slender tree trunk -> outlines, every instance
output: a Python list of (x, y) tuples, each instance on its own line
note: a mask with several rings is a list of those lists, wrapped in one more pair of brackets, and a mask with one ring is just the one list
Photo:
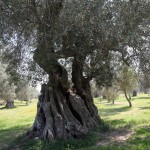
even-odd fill
[(116, 103), (115, 102), (115, 100), (112, 100), (112, 104)]
[(26, 102), (26, 106), (30, 105), (29, 104), (29, 100), (25, 100)]
[(131, 98), (130, 94), (128, 98), (128, 96), (126, 90), (124, 90), (124, 94), (129, 104), (129, 107), (132, 107)]
[(108, 97), (107, 102), (110, 103), (110, 99)]

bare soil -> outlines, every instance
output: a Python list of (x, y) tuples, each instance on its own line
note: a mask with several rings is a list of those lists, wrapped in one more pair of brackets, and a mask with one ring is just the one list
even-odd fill
[(120, 144), (120, 143), (124, 143), (135, 133), (132, 131), (121, 131), (123, 130), (119, 131), (115, 130), (116, 131), (111, 131), (107, 133), (105, 133), (101, 135), (103, 138), (103, 139), (98, 142), (97, 145), (98, 146), (103, 146), (110, 145), (115, 143)]

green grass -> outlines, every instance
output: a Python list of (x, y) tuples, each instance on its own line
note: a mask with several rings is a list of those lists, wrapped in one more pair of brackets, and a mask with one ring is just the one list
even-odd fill
[(107, 145), (103, 146), (98, 146), (82, 149), (83, 150), (133, 150), (143, 150), (150, 149), (150, 96), (142, 94), (141, 94), (137, 97), (132, 98), (132, 102), (133, 106), (132, 108), (128, 107), (128, 103), (124, 97), (122, 95), (117, 101), (116, 99), (116, 104), (114, 105), (105, 101), (100, 101), (99, 99), (95, 99), (95, 103), (99, 109), (99, 113), (102, 119), (104, 119), (110, 126), (113, 130), (118, 131), (118, 130), (122, 132), (130, 132), (134, 134), (130, 136), (128, 140), (123, 142), (124, 143), (111, 143)]
[(37, 101), (35, 99), (33, 102), (28, 105), (27, 107), (25, 102), (15, 101), (15, 108), (9, 109), (5, 109), (5, 108), (1, 106), (0, 109), (0, 147), (5, 147), (10, 143), (19, 135), (20, 135), (26, 131), (30, 128), (34, 120), (34, 119), (36, 112), (36, 105)]
[[(97, 105), (101, 118), (109, 125), (111, 130), (105, 133), (99, 134), (98, 143), (100, 143), (106, 140), (106, 144), (97, 144), (93, 145), (95, 139), (94, 139), (93, 134), (88, 138), (82, 141), (72, 141), (68, 142), (71, 149), (75, 146), (78, 149), (87, 145), (87, 148), (83, 148), (79, 150), (139, 150), (145, 150), (150, 148), (150, 96), (142, 94), (137, 97), (134, 97), (132, 100), (133, 107), (131, 108), (128, 107), (128, 103), (122, 95), (121, 97), (116, 101), (114, 105), (103, 100), (95, 99), (95, 104)], [(17, 137), (28, 130), (31, 126), (34, 120), (36, 112), (36, 101), (34, 101), (28, 106), (24, 103), (18, 101), (14, 102), (16, 107), (12, 109), (0, 109), (0, 144), (1, 148), (7, 147), (7, 145), (11, 144)], [(26, 143), (22, 144), (22, 149), (40, 150), (41, 149), (63, 149), (64, 144), (68, 147), (67, 143), (64, 143), (61, 141), (51, 144), (51, 145), (38, 140), (27, 140)], [(109, 142), (107, 135), (111, 137), (110, 135), (114, 136), (112, 133), (123, 134), (132, 133), (130, 137), (122, 142), (115, 140), (115, 142)], [(20, 142), (23, 137), (21, 136), (15, 141), (14, 145)], [(104, 129), (108, 130), (108, 126), (104, 127)], [(91, 136), (93, 139), (91, 142)], [(88, 147), (92, 144), (92, 147)]]
[(119, 127), (124, 126), (128, 124), (135, 125), (131, 127), (134, 128), (136, 128), (142, 126), (150, 124), (150, 98), (148, 95), (144, 95), (142, 94), (137, 97), (132, 98), (132, 102), (133, 106), (132, 108), (128, 107), (128, 103), (124, 97), (122, 95), (117, 101), (116, 99), (116, 104), (114, 105), (110, 103), (103, 101), (99, 103), (98, 99), (95, 100), (95, 104), (96, 104), (99, 110), (99, 113), (102, 119), (109, 122), (114, 127)]

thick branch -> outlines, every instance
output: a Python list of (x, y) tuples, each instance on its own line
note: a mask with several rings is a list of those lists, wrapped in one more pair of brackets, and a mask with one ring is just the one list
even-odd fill
[[(63, 0), (55, 0), (51, 2), (52, 1), (46, 1), (46, 5), (47, 4), (48, 4), (52, 7), (48, 7), (48, 6), (44, 9), (46, 10), (44, 11), (48, 13), (44, 13), (40, 20), (40, 17), (38, 13), (35, 0), (31, 0), (32, 5), (35, 16), (38, 22), (38, 26), (37, 30), (38, 42), (37, 40), (38, 45), (36, 50), (35, 51), (33, 59), (37, 62), (39, 66), (43, 68), (47, 73), (50, 73), (51, 69), (51, 67), (53, 67), (58, 64), (57, 63), (58, 56), (59, 55), (55, 54), (53, 44), (53, 27), (56, 21), (59, 16), (61, 10), (63, 6)], [(48, 66), (50, 67), (47, 67)]]
[[(36, 63), (48, 73), (49, 71), (50, 73), (51, 66), (55, 66), (53, 65), (57, 64), (57, 60), (61, 58), (65, 58), (72, 57), (76, 54), (76, 51), (66, 50), (54, 52), (50, 52), (50, 50), (48, 50), (46, 51), (45, 49), (45, 54), (47, 55), (42, 55), (44, 54), (40, 52), (42, 51), (38, 49), (36, 50), (35, 50), (33, 58)], [(46, 67), (49, 66), (49, 68)]]

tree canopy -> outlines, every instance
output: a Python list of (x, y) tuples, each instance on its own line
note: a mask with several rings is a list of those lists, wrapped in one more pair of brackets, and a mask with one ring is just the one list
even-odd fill
[[(83, 58), (84, 73), (87, 78), (96, 78), (99, 84), (107, 83), (108, 79), (112, 77), (113, 67), (112, 60), (117, 61), (116, 56), (117, 54), (118, 60), (123, 60), (128, 64), (140, 62), (143, 70), (149, 70), (148, 66), (149, 64), (149, 14), (149, 3), (141, 0), (135, 1), (127, 1), (115, 0), (111, 1), (107, 0), (95, 1), (65, 1), (61, 0), (55, 1), (50, 1), (46, 0), (42, 1), (36, 1), (32, 0), (28, 1), (5, 1), (1, 0), (1, 40), (3, 40), (5, 45), (9, 45), (7, 55), (9, 52), (9, 62), (12, 58), (15, 66), (20, 64), (23, 70), (27, 70), (29, 64), (31, 70), (35, 70), (35, 65), (33, 65), (31, 57), (35, 49), (34, 59), (47, 73), (48, 71), (44, 65), (51, 65), (48, 59), (57, 59), (64, 58), (68, 62), (70, 57), (74, 57), (76, 55), (80, 55), (80, 62)], [(42, 46), (42, 53), (40, 56), (37, 54)]]

